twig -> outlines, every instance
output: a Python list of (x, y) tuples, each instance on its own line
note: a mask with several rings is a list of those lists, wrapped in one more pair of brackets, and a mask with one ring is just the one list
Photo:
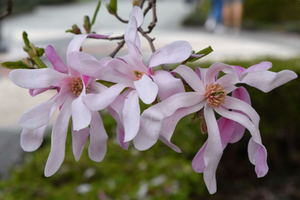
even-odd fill
[(13, 4), (11, 0), (7, 0), (7, 8), (6, 13), (5, 13), (0, 16), (0, 20), (7, 16), (11, 14), (12, 10), (12, 8)]
[(116, 12), (115, 16), (117, 19), (123, 23), (128, 23), (128, 20), (123, 20), (121, 17), (120, 18)]
[(125, 40), (123, 39), (122, 41), (118, 43), (118, 47), (109, 55), (110, 57), (114, 58), (114, 57), (118, 52), (124, 45), (125, 44)]
[(140, 0), (139, 5), (139, 6), (142, 10), (145, 0)]
[(148, 36), (143, 30), (140, 26), (138, 29), (138, 30), (142, 35), (144, 37), (148, 40), (150, 46), (153, 53), (156, 51), (154, 46), (153, 41), (155, 40), (153, 37), (153, 39)]

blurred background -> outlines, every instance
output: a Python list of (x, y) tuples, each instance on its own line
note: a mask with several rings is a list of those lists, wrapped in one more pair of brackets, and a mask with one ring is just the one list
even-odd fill
[[(242, 140), (234, 144), (229, 144), (225, 150), (217, 171), (218, 192), (212, 196), (208, 193), (201, 174), (195, 173), (191, 166), (191, 161), (208, 137), (200, 132), (200, 123), (192, 123), (190, 115), (180, 121), (171, 140), (181, 148), (183, 153), (179, 154), (159, 142), (147, 151), (139, 152), (131, 145), (128, 151), (121, 149), (116, 141), (115, 132), (116, 124), (106, 111), (102, 113), (106, 130), (109, 136), (107, 155), (101, 163), (90, 161), (85, 147), (81, 158), (77, 163), (72, 155), (71, 137), (68, 137), (65, 160), (58, 172), (49, 178), (44, 177), (43, 172), (50, 149), (51, 122), (46, 132), (43, 144), (36, 152), (26, 153), (20, 148), (19, 140), (21, 129), (17, 124), (18, 119), (24, 111), (34, 105), (46, 101), (54, 95), (53, 90), (32, 98), (26, 90), (15, 86), (6, 75), (11, 71), (0, 66), (0, 199), (8, 200), (23, 199), (99, 199), (103, 200), (118, 199), (122, 200), (137, 199), (193, 199), (236, 199), (287, 200), (300, 199), (300, 119), (299, 112), (300, 80), (296, 79), (266, 94), (253, 88), (247, 87), (251, 97), (253, 107), (261, 117), (260, 127), (263, 143), (268, 151), (269, 174), (262, 178), (257, 178), (254, 169), (247, 156), (247, 144), (251, 135), (246, 131)], [(188, 40), (196, 52), (211, 45), (214, 51), (210, 54), (197, 62), (193, 66), (208, 67), (214, 62), (222, 62), (247, 68), (262, 61), (271, 61), (273, 65), (272, 72), (287, 69), (293, 70), (299, 74), (300, 70), (300, 1), (268, 0), (246, 0), (242, 3), (241, 26), (228, 25), (213, 18), (216, 4), (214, 0), (157, 0), (157, 24), (150, 35), (154, 40), (156, 49), (176, 40)], [(51, 44), (65, 61), (67, 46), (74, 35), (64, 32), (76, 24), (83, 31), (83, 16), (88, 15), (91, 19), (98, 1), (88, 0), (13, 0), (12, 13), (0, 21), (0, 62), (19, 60), (27, 56), (23, 49), (22, 31), (26, 31), (31, 42), (43, 48)], [(107, 12), (105, 5), (110, 0), (103, 0), (94, 26), (91, 30), (101, 34), (113, 32), (113, 36), (123, 35), (126, 25)], [(83, 43), (83, 50), (99, 59), (110, 54), (117, 46), (118, 41), (88, 40)], [(127, 20), (132, 7), (132, 0), (118, 0), (118, 13), (120, 17)], [(143, 55), (146, 63), (151, 55), (151, 50), (146, 39), (141, 38)], [(142, 24), (145, 31), (153, 18), (150, 11)], [(0, 15), (6, 11), (6, 0), (0, 0)], [(117, 55), (126, 54), (126, 46)], [(44, 56), (42, 60), (49, 66), (51, 65)]]

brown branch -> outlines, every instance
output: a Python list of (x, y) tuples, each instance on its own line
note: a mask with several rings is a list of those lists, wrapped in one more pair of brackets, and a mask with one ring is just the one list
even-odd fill
[(114, 57), (118, 52), (124, 45), (125, 44), (125, 40), (124, 39), (120, 42), (119, 42), (117, 47), (109, 56), (113, 58), (114, 58)]
[(11, 14), (12, 10), (12, 8), (13, 4), (11, 0), (7, 0), (7, 8), (6, 13), (5, 13), (0, 16), (0, 20), (7, 16)]
[(155, 39), (154, 38), (150, 38), (143, 30), (140, 26), (138, 29), (138, 30), (142, 35), (144, 37), (148, 40), (150, 46), (153, 53), (156, 51), (154, 46), (153, 42)]
[(120, 40), (124, 39), (124, 35), (120, 36), (113, 37), (101, 38), (96, 38), (98, 37), (89, 36), (86, 38), (96, 39), (100, 39), (112, 41), (113, 40)]
[(117, 13), (113, 15), (117, 18), (117, 19), (123, 23), (128, 23), (128, 20), (124, 20), (120, 17), (119, 17)]
[(145, 0), (140, 0), (139, 5), (139, 6), (142, 10)]
[(152, 10), (152, 17), (153, 15), (152, 21), (149, 25), (148, 27), (148, 31), (144, 32), (148, 34), (152, 32), (153, 28), (155, 27), (157, 22), (156, 7), (156, 0), (150, 0), (148, 4), (148, 6), (144, 11), (144, 17), (151, 8)]

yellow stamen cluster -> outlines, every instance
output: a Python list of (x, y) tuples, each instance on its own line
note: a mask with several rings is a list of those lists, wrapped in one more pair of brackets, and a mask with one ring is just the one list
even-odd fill
[[(72, 80), (70, 84), (69, 82), (70, 88), (71, 92), (72, 90), (73, 95), (77, 97), (81, 94), (83, 87), (83, 83), (81, 78), (79, 77), (76, 78), (72, 77)], [(86, 86), (86, 92), (90, 91), (89, 90), (89, 86)]]
[(136, 81), (140, 80), (144, 74), (147, 74), (145, 72), (141, 72), (134, 70), (135, 78)]
[(218, 83), (216, 84), (211, 83), (208, 85), (206, 85), (205, 90), (206, 88), (205, 97), (207, 98), (207, 102), (210, 106), (214, 108), (218, 108), (221, 104), (225, 102), (226, 92), (224, 88), (219, 84)]

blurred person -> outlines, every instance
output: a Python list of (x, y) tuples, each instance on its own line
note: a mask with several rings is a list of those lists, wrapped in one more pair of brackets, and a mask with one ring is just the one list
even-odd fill
[(225, 29), (231, 28), (232, 32), (232, 34), (237, 36), (238, 35), (240, 34), (242, 20), (243, 8), (243, 0), (223, 0), (223, 7), (222, 11), (223, 19), (223, 23), (225, 27)]
[(205, 23), (205, 28), (209, 31), (217, 33), (221, 33), (223, 28), (222, 21), (222, 13), (223, 1), (221, 0), (211, 0), (211, 9), (209, 13), (208, 17)]

